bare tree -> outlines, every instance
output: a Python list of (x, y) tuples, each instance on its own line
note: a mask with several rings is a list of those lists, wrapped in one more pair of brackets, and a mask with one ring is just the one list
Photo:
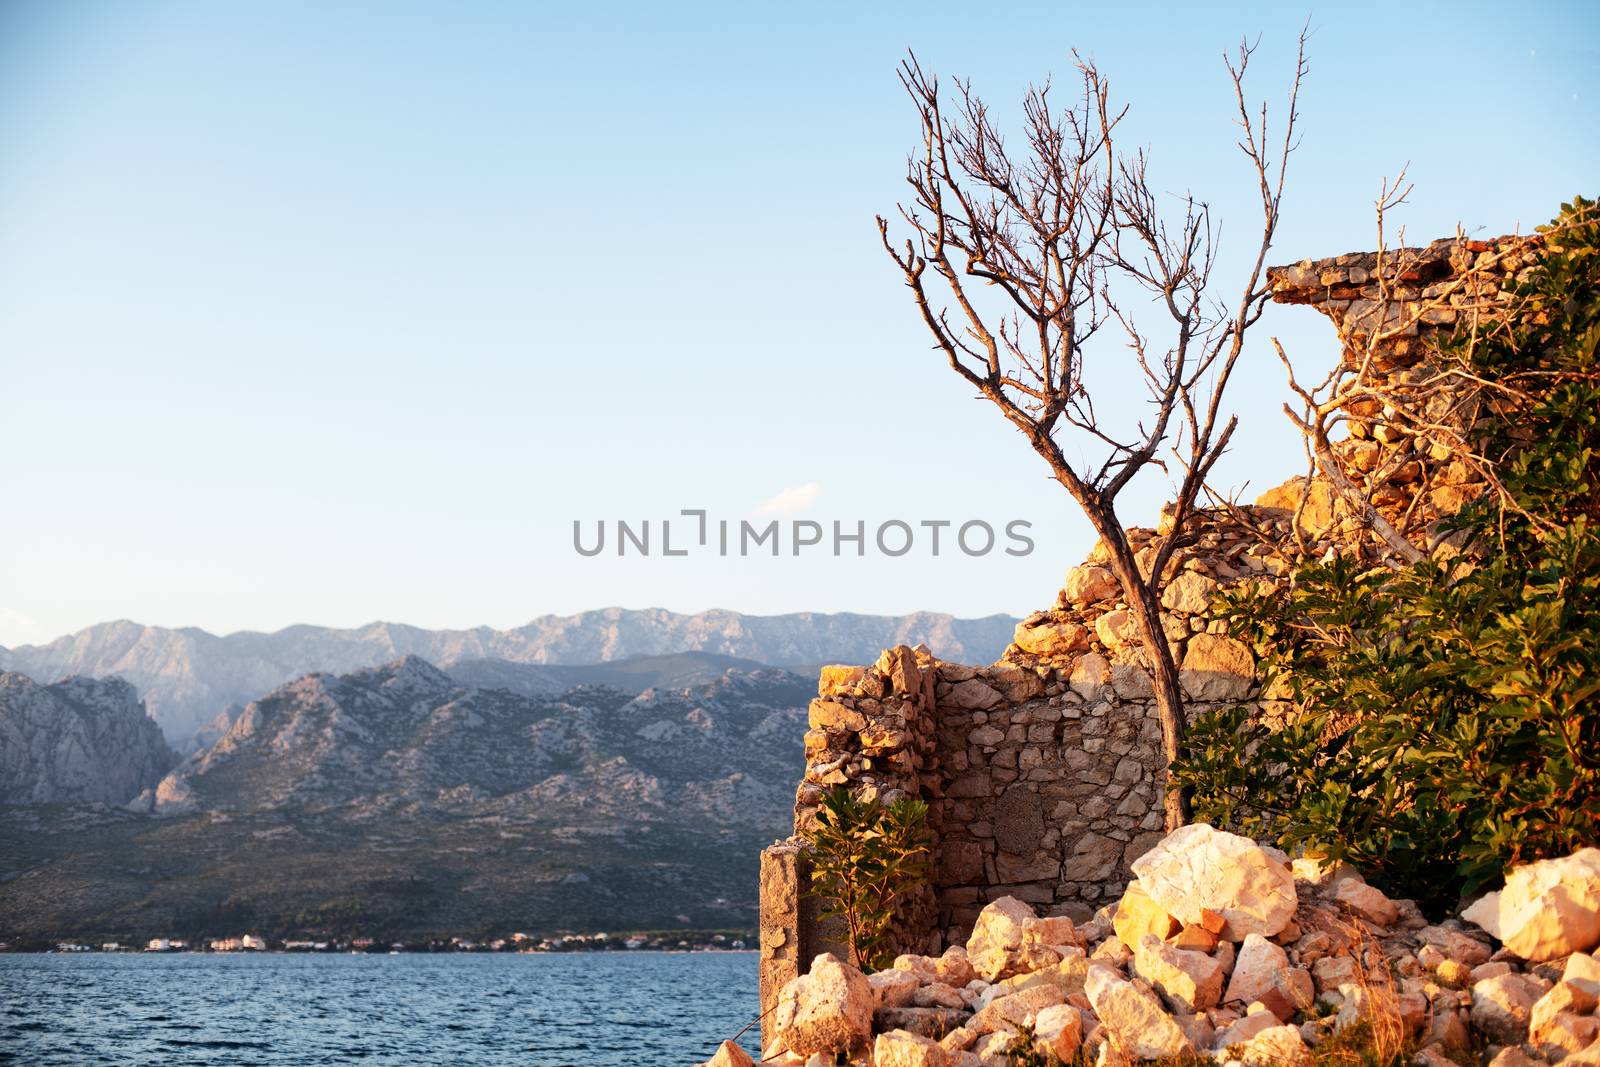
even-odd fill
[[(1243, 81), (1255, 46), (1246, 41), (1226, 64), (1236, 94), (1241, 149), (1254, 170), (1262, 211), (1259, 247), (1230, 304), (1209, 295), (1218, 236), (1208, 205), (1189, 194), (1177, 198), (1170, 223), (1146, 174), (1146, 152), (1119, 150), (1116, 137), (1127, 108), (1114, 106), (1107, 81), (1092, 63), (1076, 56), (1080, 93), (1069, 108), (1056, 109), (1049, 85), (1030, 89), (1023, 103), (1023, 151), (1013, 154), (982, 101), (961, 81), (947, 107), (937, 78), (926, 74), (912, 54), (899, 75), (921, 118), (922, 147), (907, 160), (911, 200), (899, 206), (911, 235), (899, 244), (881, 215), (877, 220), (884, 247), (900, 270), (928, 329), (953, 370), (1016, 427), (1083, 511), (1103, 541), (1137, 627), (1153, 680), (1168, 763), (1181, 757), (1186, 720), (1176, 664), (1161, 621), (1161, 594), (1173, 555), (1180, 547), (1208, 473), (1227, 447), (1237, 419), (1222, 412), (1222, 398), (1249, 331), (1269, 297), (1263, 265), (1278, 222), (1287, 161), (1295, 146), (1298, 90), (1307, 70), (1303, 32), (1277, 156), (1269, 159), (1268, 110), (1247, 104)], [(1141, 571), (1117, 510), (1118, 497), (1136, 476), (1154, 466), (1177, 482), (1170, 531), (1147, 571)], [(1120, 428), (1100, 416), (1084, 377), (1091, 359), (1105, 359), (1149, 396), (1147, 416)], [(1187, 820), (1186, 798), (1168, 788), (1165, 820), (1170, 830)], [(1159, 329), (1145, 332), (1135, 308), (1158, 319)]]

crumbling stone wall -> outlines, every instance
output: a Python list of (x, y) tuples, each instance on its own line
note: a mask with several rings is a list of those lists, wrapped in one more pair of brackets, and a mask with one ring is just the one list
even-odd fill
[[(872, 666), (823, 667), (804, 742), (807, 768), (796, 797), (796, 833), (810, 826), (824, 791), (843, 784), (867, 797), (919, 796), (929, 803), (935, 865), (934, 884), (906, 906), (898, 925), (901, 950), (932, 953), (965, 940), (983, 904), (1007, 895), (1080, 921), (1122, 894), (1133, 862), (1161, 837), (1161, 735), (1144, 650), (1101, 545), (1069, 573), (1052, 607), (1024, 619), (1000, 661), (984, 667), (941, 662), (924, 647), (889, 649)], [(1463, 427), (1482, 414), (1459, 393), (1440, 387), (1428, 340), (1441, 331), (1485, 326), (1509, 304), (1512, 282), (1533, 262), (1535, 248), (1508, 238), (1493, 242), (1446, 241), (1387, 254), (1382, 286), (1376, 254), (1353, 254), (1269, 270), (1274, 300), (1314, 306), (1335, 321), (1345, 361), (1368, 360), (1384, 383), (1426, 391), (1416, 410)], [(1244, 703), (1271, 715), (1285, 710), (1261, 690), (1253, 654), (1209, 614), (1216, 593), (1241, 583), (1279, 584), (1301, 556), (1366, 549), (1371, 539), (1351, 509), (1321, 476), (1292, 478), (1251, 504), (1219, 508), (1195, 515), (1173, 560), (1162, 600), (1166, 632), (1192, 716)], [(1481, 477), (1400, 412), (1362, 399), (1352, 406), (1348, 438), (1335, 443), (1336, 455), (1364, 494), (1404, 532), (1421, 531), (1481, 490)], [(805, 902), (805, 855), (793, 838), (766, 851), (762, 868), (762, 1009), (770, 1008), (778, 989), (838, 941)], [(1145, 573), (1170, 531), (1167, 514), (1157, 529), (1132, 528), (1127, 533)], [(1379, 327), (1395, 336), (1368, 344)]]

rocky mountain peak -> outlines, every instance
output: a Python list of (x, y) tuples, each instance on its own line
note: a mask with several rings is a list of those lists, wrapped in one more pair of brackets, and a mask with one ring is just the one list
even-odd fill
[(106, 803), (120, 805), (155, 783), (178, 761), (154, 721), (149, 718), (133, 686), (119, 679), (68, 678), (43, 686), (19, 672), (0, 673), (0, 804)]

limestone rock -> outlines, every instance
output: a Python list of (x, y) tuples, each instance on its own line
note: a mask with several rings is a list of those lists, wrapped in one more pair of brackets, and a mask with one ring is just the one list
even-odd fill
[(1250, 934), (1245, 939), (1238, 953), (1224, 997), (1225, 1001), (1246, 1003), (1261, 1002), (1281, 1018), (1287, 1017), (1278, 1004), (1273, 1003), (1280, 976), (1289, 970), (1289, 962), (1285, 950), (1258, 934)]
[(818, 698), (811, 701), (809, 708), (809, 724), (812, 729), (836, 731), (858, 732), (866, 728), (867, 723), (864, 715), (853, 708), (836, 701)]
[(1037, 970), (1061, 961), (1061, 954), (1048, 946), (1028, 942), (1024, 935), (1026, 921), (1036, 919), (1031, 906), (1008, 895), (986, 906), (979, 915), (967, 944), (967, 959), (978, 974), (992, 982), (1020, 973)]
[(969, 1026), (980, 1033), (988, 1033), (1003, 1029), (1018, 1030), (1025, 1026), (1033, 1026), (1040, 1011), (1051, 1006), (1066, 1003), (1066, 996), (1058, 986), (1041, 984), (993, 1000), (973, 1016)]
[(1160, 994), (1172, 1010), (1191, 1013), (1208, 1009), (1220, 1001), (1224, 978), (1221, 964), (1206, 953), (1181, 949), (1167, 943), (1153, 934), (1146, 934), (1135, 947), (1134, 970)]
[(1309, 855), (1294, 857), (1291, 866), (1291, 872), (1296, 882), (1308, 884), (1313, 887), (1320, 887), (1331, 884), (1345, 878), (1354, 878), (1360, 881), (1360, 875), (1345, 862), (1329, 863), (1324, 857)]
[(1472, 989), (1471, 1019), (1475, 1028), (1501, 1042), (1508, 1044), (1519, 1044), (1526, 1040), (1533, 1007), (1541, 992), (1537, 985), (1524, 975), (1505, 974), (1476, 983)]
[(859, 1048), (870, 1038), (874, 1007), (874, 992), (865, 975), (831, 954), (825, 953), (816, 957), (809, 972), (790, 981), (780, 992), (775, 1013), (774, 1032), (788, 1050), (803, 1056), (818, 1052), (850, 1051)]
[(1034, 1028), (1036, 1046), (1041, 1047), (1064, 1063), (1071, 1063), (1081, 1045), (1083, 1028), (1081, 1014), (1077, 1008), (1069, 1004), (1056, 1004), (1041, 1009), (1035, 1017)]
[(957, 988), (964, 987), (976, 977), (976, 973), (969, 960), (965, 947), (957, 945), (948, 947), (941, 956), (934, 961), (934, 974), (938, 980)]
[(950, 1061), (948, 1052), (937, 1042), (929, 1038), (903, 1030), (894, 1030), (878, 1035), (873, 1047), (873, 1062), (876, 1067), (948, 1067)]
[(1121, 587), (1112, 571), (1108, 568), (1092, 565), (1084, 565), (1068, 570), (1062, 589), (1070, 603), (1081, 606), (1114, 599), (1120, 595)]
[(865, 675), (866, 668), (861, 666), (832, 664), (822, 666), (819, 673), (818, 696), (824, 698), (851, 693)]
[(1088, 629), (1081, 624), (1069, 621), (1050, 621), (1046, 619), (1037, 621), (1026, 620), (1015, 627), (1013, 642), (1024, 651), (1043, 657), (1065, 657), (1088, 647)]
[(908, 1006), (911, 1002), (920, 985), (917, 975), (908, 969), (900, 969), (897, 960), (895, 968), (877, 972), (867, 976), (868, 982), (874, 994), (875, 1010)]
[(1600, 848), (1586, 848), (1566, 857), (1538, 861), (1512, 869), (1501, 892), (1489, 894), (1462, 913), (1462, 917), (1482, 927), (1503, 942), (1506, 948), (1525, 960), (1537, 962), (1559, 958), (1576, 951), (1586, 951), (1600, 945)]
[(1186, 693), (1194, 700), (1236, 700), (1247, 696), (1255, 680), (1255, 661), (1248, 648), (1241, 642), (1225, 636), (1203, 632), (1190, 637), (1180, 668), (1180, 681)]
[(1078, 932), (1070, 916), (1050, 916), (1039, 918), (1030, 918), (1023, 921), (1023, 938), (1025, 943), (1034, 943), (1052, 946), (1075, 946), (1083, 949), (1085, 943), (1083, 937)]
[(1133, 1056), (1148, 1059), (1177, 1055), (1194, 1051), (1188, 1037), (1153, 994), (1146, 992), (1108, 968), (1096, 966), (1089, 969), (1085, 984), (1085, 992), (1096, 1015), (1104, 1028), (1112, 1034), (1120, 1047)]
[(1222, 938), (1238, 942), (1253, 933), (1270, 938), (1285, 929), (1293, 918), (1298, 901), (1291, 871), (1250, 839), (1215, 829), (1200, 822), (1176, 830), (1131, 865), (1146, 895), (1184, 924), (1200, 923), (1202, 911), (1215, 911), (1225, 919)]
[(885, 1009), (874, 1015), (878, 1031), (886, 1031), (899, 1029), (937, 1039), (970, 1022), (973, 1013), (944, 1008), (906, 1007)]
[(705, 1063), (705, 1067), (753, 1067), (753, 1060), (747, 1052), (733, 1041), (729, 1040), (723, 1042), (711, 1059)]
[(1358, 915), (1379, 926), (1392, 926), (1399, 918), (1399, 907), (1377, 888), (1355, 879), (1342, 879), (1335, 884), (1333, 899), (1348, 907)]
[(1600, 998), (1600, 961), (1588, 953), (1575, 953), (1567, 959), (1562, 974), (1562, 981), (1575, 984)]
[(1065, 997), (1081, 993), (1087, 972), (1088, 962), (1081, 952), (1069, 946), (1063, 946), (1068, 953), (1058, 964), (1025, 974), (1020, 974), (991, 985), (980, 994), (979, 1009), (999, 998), (1040, 985), (1050, 985), (1060, 990)]
[(1112, 651), (1117, 651), (1131, 645), (1139, 643), (1137, 624), (1129, 611), (1125, 609), (1116, 609), (1100, 616), (1095, 623), (1095, 632), (1102, 644)]
[(1113, 927), (1119, 940), (1130, 947), (1138, 945), (1144, 936), (1151, 934), (1163, 940), (1171, 936), (1178, 928), (1178, 921), (1163, 907), (1154, 901), (1146, 891), (1140, 881), (1136, 880), (1129, 883), (1112, 919)]
[(1221, 1050), (1240, 1043), (1246, 1042), (1258, 1034), (1281, 1025), (1281, 1020), (1272, 1012), (1262, 1009), (1248, 1014), (1216, 1034), (1213, 1044), (1214, 1049)]
[(1172, 611), (1183, 611), (1191, 614), (1204, 615), (1209, 611), (1210, 601), (1219, 584), (1213, 579), (1194, 571), (1186, 571), (1168, 583), (1162, 593), (1162, 607)]
[[(1577, 1017), (1588, 1016), (1594, 1012), (1600, 999), (1582, 983), (1563, 980), (1557, 983), (1533, 1004), (1529, 1019), (1529, 1041), (1535, 1045), (1552, 1044), (1568, 1053), (1577, 1051), (1590, 1043), (1598, 1033), (1591, 1032), (1583, 1039), (1585, 1030), (1594, 1030), (1598, 1023), (1586, 1028), (1574, 1025)], [(1571, 1015), (1573, 1020), (1560, 1019), (1564, 1015)]]
[(1488, 962), (1492, 953), (1488, 946), (1460, 931), (1443, 926), (1427, 926), (1417, 932), (1418, 940), (1424, 945), (1433, 947), (1447, 958), (1470, 968)]
[(1357, 982), (1359, 977), (1358, 968), (1355, 959), (1349, 956), (1327, 956), (1313, 962), (1311, 969), (1317, 991), (1336, 991), (1344, 984)]
[(1069, 678), (1069, 683), (1074, 693), (1087, 700), (1097, 699), (1110, 679), (1110, 665), (1104, 657), (1096, 653), (1087, 653), (1079, 659)]
[(1280, 1025), (1264, 1029), (1247, 1040), (1237, 1050), (1237, 1060), (1245, 1067), (1311, 1067), (1314, 1061), (1310, 1050), (1303, 1040), (1297, 1027), (1286, 1025)]
[(976, 1041), (971, 1054), (977, 1059), (979, 1067), (1009, 1067), (1010, 1059), (1008, 1052), (1017, 1035), (1010, 1031), (1001, 1031), (983, 1035)]
[(1002, 696), (993, 688), (977, 678), (971, 678), (953, 686), (942, 702), (956, 708), (987, 710), (1003, 702)]
[(938, 1007), (962, 1010), (967, 1007), (967, 1002), (961, 991), (943, 982), (935, 982), (915, 988), (912, 1000), (913, 1005), (920, 1007)]

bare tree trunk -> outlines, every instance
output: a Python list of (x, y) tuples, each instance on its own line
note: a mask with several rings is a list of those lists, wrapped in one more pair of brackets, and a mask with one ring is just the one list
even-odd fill
[[(1164, 630), (1160, 604), (1155, 590), (1159, 587), (1160, 575), (1153, 575), (1147, 580), (1141, 572), (1119, 520), (1102, 512), (1092, 515), (1097, 530), (1110, 548), (1112, 568), (1122, 586), (1125, 599), (1138, 627), (1151, 677), (1161, 728), (1166, 769), (1162, 773), (1170, 776), (1170, 768), (1183, 754), (1187, 719), (1177, 668)], [(1187, 791), (1171, 787), (1169, 782), (1163, 784), (1165, 829), (1169, 832), (1186, 824), (1190, 815)]]

